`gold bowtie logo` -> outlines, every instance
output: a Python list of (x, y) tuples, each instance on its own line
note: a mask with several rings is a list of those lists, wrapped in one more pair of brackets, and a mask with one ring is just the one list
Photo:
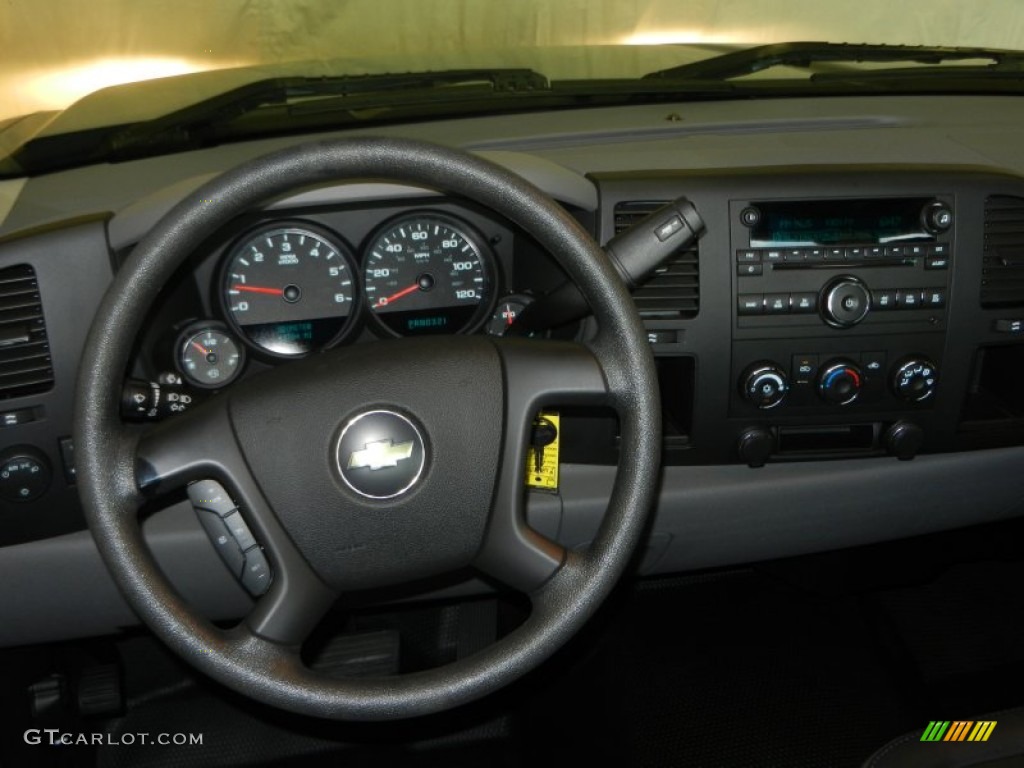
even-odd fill
[(347, 463), (347, 469), (354, 469), (367, 468), (372, 471), (390, 467), (396, 467), (399, 461), (409, 459), (412, 455), (414, 444), (412, 440), (395, 444), (390, 438), (365, 444), (364, 450), (359, 450), (352, 453)]

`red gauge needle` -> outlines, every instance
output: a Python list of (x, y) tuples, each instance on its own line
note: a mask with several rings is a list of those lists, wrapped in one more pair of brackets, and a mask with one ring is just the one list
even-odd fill
[(209, 352), (202, 345), (195, 341), (193, 341), (192, 346), (205, 356), (209, 355)]
[(417, 283), (403, 289), (390, 296), (380, 299), (374, 306), (374, 308), (378, 308), (383, 307), (395, 301), (420, 289), (420, 285), (418, 281)]
[(239, 284), (231, 285), (233, 290), (246, 292), (282, 296), (285, 290), (281, 288), (276, 288), (256, 286)]

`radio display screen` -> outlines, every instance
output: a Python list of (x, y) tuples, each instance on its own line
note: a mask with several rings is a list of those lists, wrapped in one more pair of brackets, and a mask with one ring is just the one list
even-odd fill
[(776, 201), (753, 203), (761, 216), (750, 232), (750, 247), (802, 247), (807, 246), (896, 244), (934, 241), (935, 237), (926, 230), (922, 221), (922, 211), (932, 199), (916, 198), (894, 199), (823, 200), (805, 201)]

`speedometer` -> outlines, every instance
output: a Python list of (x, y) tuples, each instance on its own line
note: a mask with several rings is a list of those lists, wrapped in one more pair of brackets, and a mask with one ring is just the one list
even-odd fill
[(299, 356), (336, 341), (350, 329), (356, 301), (352, 262), (347, 250), (335, 237), (308, 226), (284, 226), (276, 225), (252, 231), (234, 247), (225, 266), (222, 286), (224, 308), (233, 326), (250, 344), (265, 352), (279, 356)]
[(395, 335), (404, 336), (463, 333), (475, 330), (488, 315), (494, 296), (493, 260), (478, 236), (463, 222), (434, 213), (421, 213), (396, 219), (385, 224), (370, 240), (363, 263), (363, 283), (370, 311), (383, 327)]

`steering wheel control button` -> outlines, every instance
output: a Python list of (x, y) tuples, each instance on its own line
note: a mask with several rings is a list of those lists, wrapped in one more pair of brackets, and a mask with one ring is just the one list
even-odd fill
[(373, 410), (358, 415), (349, 421), (342, 430), (335, 447), (335, 462), (341, 478), (348, 488), (366, 498), (377, 500), (391, 499), (409, 492), (418, 482), (422, 476), (427, 457), (427, 447), (421, 431), (410, 418), (390, 410)]
[(48, 460), (41, 452), (29, 446), (18, 446), (5, 451), (0, 457), (0, 500), (16, 503), (27, 503), (39, 498), (49, 489), (52, 481), (52, 473)]
[(863, 372), (855, 365), (846, 361), (833, 361), (825, 366), (820, 374), (818, 388), (820, 397), (830, 404), (841, 405), (846, 405), (855, 401), (859, 395), (864, 382)]
[(244, 552), (256, 546), (257, 542), (245, 522), (240, 513), (236, 512), (223, 519), (223, 522), (240, 549)]
[(903, 362), (897, 366), (894, 376), (893, 387), (897, 395), (908, 402), (920, 402), (928, 399), (933, 396), (937, 385), (938, 372), (935, 366), (931, 361), (923, 359), (911, 359)]
[(245, 553), (244, 566), (241, 577), (242, 586), (254, 597), (259, 597), (268, 590), (272, 579), (271, 569), (263, 552), (257, 547)]
[(746, 370), (741, 378), (741, 392), (748, 401), (760, 409), (769, 409), (777, 406), (783, 401), (789, 390), (787, 375), (775, 363), (760, 363), (752, 366)]
[(197, 510), (201, 509), (210, 511), (221, 517), (226, 517), (236, 511), (237, 507), (220, 483), (212, 480), (202, 480), (189, 485), (187, 490), (190, 501)]
[(842, 277), (826, 288), (823, 295), (822, 306), (823, 317), (827, 323), (833, 326), (843, 328), (851, 327), (863, 320), (869, 311), (870, 303), (870, 295), (867, 289), (861, 281), (853, 277)]
[(222, 560), (236, 578), (240, 578), (245, 562), (245, 556), (235, 539), (221, 518), (214, 513), (204, 509), (196, 509), (200, 523), (206, 532)]

